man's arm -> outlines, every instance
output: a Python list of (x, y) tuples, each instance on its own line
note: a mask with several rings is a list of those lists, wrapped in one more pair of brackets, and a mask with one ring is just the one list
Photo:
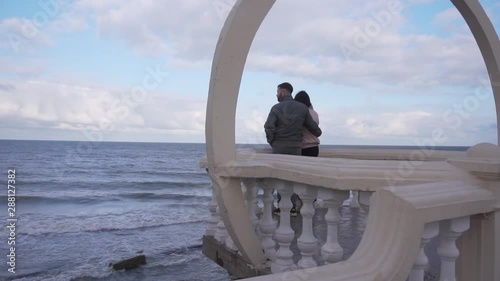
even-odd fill
[(307, 113), (304, 125), (313, 135), (317, 137), (321, 136), (322, 132), (318, 125), (314, 120), (309, 112), (307, 112)]
[(271, 145), (274, 140), (274, 134), (275, 136), (277, 118), (276, 114), (274, 114), (272, 108), (264, 125), (264, 127), (266, 135), (267, 142)]

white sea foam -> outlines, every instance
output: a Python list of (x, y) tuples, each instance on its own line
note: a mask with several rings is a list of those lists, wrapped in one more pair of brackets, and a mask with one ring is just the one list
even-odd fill
[[(29, 214), (19, 219), (24, 223), (20, 223), (17, 231), (19, 235), (41, 235), (53, 233), (68, 233), (87, 232), (106, 231), (132, 229), (179, 224), (199, 222), (208, 220), (208, 214), (202, 215), (195, 210), (188, 212), (183, 209), (176, 209), (174, 208), (167, 211), (158, 209), (150, 211), (142, 210), (123, 213), (115, 213), (103, 214), (92, 216), (85, 215), (77, 216), (69, 216), (63, 215), (53, 216), (49, 219), (43, 214)], [(192, 209), (196, 209), (195, 205)]]

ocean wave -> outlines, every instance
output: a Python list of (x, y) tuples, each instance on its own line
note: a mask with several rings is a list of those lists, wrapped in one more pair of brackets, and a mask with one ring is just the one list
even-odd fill
[[(109, 201), (120, 201), (120, 198), (113, 198), (107, 197), (107, 198), (96, 196), (83, 197), (78, 195), (68, 196), (52, 197), (32, 195), (30, 196), (20, 195), (16, 195), (16, 204), (31, 203), (51, 203), (55, 204), (60, 203), (85, 204), (97, 203)], [(7, 201), (7, 196), (2, 195), (0, 198), (1, 201)]]
[(4, 280), (21, 281), (67, 281), (69, 280), (74, 281), (78, 281), (95, 279), (99, 280), (100, 279), (105, 278), (113, 274), (111, 268), (105, 266), (103, 262), (101, 266), (98, 266), (94, 263), (85, 263), (77, 265), (73, 267), (65, 266), (58, 268), (54, 270), (49, 270), (42, 272), (38, 273), (24, 274), (19, 274), (13, 279), (6, 279)]
[[(37, 192), (30, 195), (16, 195), (16, 203), (23, 204), (27, 203), (32, 204), (95, 204), (113, 202), (118, 202), (128, 200), (142, 201), (146, 200), (155, 201), (167, 200), (176, 201), (179, 203), (186, 203), (186, 201), (194, 201), (198, 203), (203, 202), (208, 202), (211, 198), (211, 193), (208, 191), (184, 190), (176, 190), (175, 192), (167, 193), (145, 192), (114, 193), (109, 191), (105, 191), (70, 193), (59, 194), (55, 197), (47, 196), (51, 193), (45, 193)], [(9, 199), (7, 195), (0, 195), (0, 201), (5, 202)]]
[(126, 230), (145, 229), (155, 227), (187, 224), (207, 222), (209, 214), (208, 209), (205, 215), (200, 215), (201, 211), (207, 207), (199, 205), (194, 205), (189, 208), (191, 213), (185, 210), (153, 210), (149, 212), (145, 211), (133, 211), (126, 213), (105, 214), (92, 216), (85, 215), (79, 216), (54, 216), (49, 219), (46, 216), (37, 214), (30, 214), (17, 217), (24, 222), (17, 228), (17, 233), (21, 235), (39, 236), (42, 235), (72, 233), (89, 232), (100, 232)]
[(76, 188), (85, 189), (97, 189), (104, 188), (120, 190), (133, 189), (140, 188), (161, 189), (176, 188), (180, 187), (185, 188), (211, 188), (210, 181), (207, 179), (182, 178), (165, 180), (163, 179), (159, 180), (153, 179), (147, 180), (141, 179), (143, 180), (134, 179), (128, 180), (108, 178), (92, 179), (66, 178), (64, 179), (30, 179), (18, 180), (16, 186), (25, 186), (29, 188), (27, 190), (39, 188), (49, 188), (52, 190), (65, 190), (69, 188), (76, 189)]
[[(71, 266), (62, 266), (41, 271), (24, 274), (18, 274), (14, 277), (2, 279), (2, 280), (29, 281), (72, 281), (95, 280), (110, 278), (113, 280), (123, 280), (122, 271), (114, 271), (109, 266), (109, 261), (129, 258), (124, 256), (118, 258), (109, 256), (104, 257), (96, 257), (88, 258), (79, 264)], [(163, 252), (153, 253), (146, 253), (147, 264), (141, 267), (147, 270), (150, 270), (154, 272), (163, 271), (168, 268), (191, 263), (191, 262), (201, 258), (201, 243), (173, 248)], [(135, 277), (129, 276), (128, 281)], [(132, 275), (135, 273), (128, 273), (128, 275)]]
[(210, 200), (211, 199), (211, 195), (207, 194), (206, 195), (198, 194), (160, 194), (149, 192), (140, 192), (138, 193), (127, 193), (119, 194), (118, 197), (132, 199), (146, 199), (163, 200), (161, 199), (177, 200), (190, 199), (197, 198)]
[(194, 244), (180, 247), (169, 249), (167, 251), (160, 253), (164, 255), (178, 254), (182, 254), (195, 250), (199, 250), (202, 248), (202, 244), (200, 243), (196, 243), (198, 244)]

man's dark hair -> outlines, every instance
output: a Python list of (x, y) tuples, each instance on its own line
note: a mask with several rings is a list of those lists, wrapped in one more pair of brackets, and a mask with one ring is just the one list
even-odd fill
[(311, 106), (310, 98), (306, 91), (301, 91), (296, 94), (294, 100), (300, 102), (304, 104), (308, 107), (312, 107)]
[(278, 88), (287, 90), (290, 94), (293, 92), (293, 88), (291, 84), (287, 82), (285, 82), (280, 84), (279, 83)]

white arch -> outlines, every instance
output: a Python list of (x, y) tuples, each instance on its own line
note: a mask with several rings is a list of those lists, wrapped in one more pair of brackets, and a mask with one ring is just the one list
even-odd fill
[[(235, 118), (237, 102), (241, 80), (248, 53), (254, 38), (261, 24), (272, 7), (276, 0), (238, 0), (228, 17), (221, 32), (214, 56), (207, 107), (206, 128), (207, 161), (209, 172), (214, 184), (221, 215), (233, 240), (240, 250), (244, 258), (255, 265), (265, 263), (265, 257), (245, 209), (239, 181), (225, 181), (220, 177), (222, 172), (215, 168), (230, 164), (235, 158)], [(477, 42), (485, 62), (492, 85), (496, 108), (498, 141), (500, 140), (500, 42), (497, 34), (492, 24), (478, 0), (451, 0), (464, 18)]]

